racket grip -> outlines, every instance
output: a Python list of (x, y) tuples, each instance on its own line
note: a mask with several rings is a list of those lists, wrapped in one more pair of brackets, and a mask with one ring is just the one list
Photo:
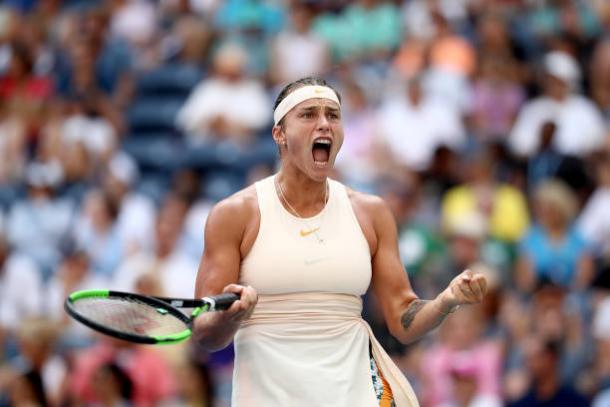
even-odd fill
[(229, 308), (235, 301), (239, 300), (239, 296), (233, 293), (225, 293), (223, 294), (216, 295), (214, 296), (206, 297), (203, 299), (207, 301), (211, 304), (210, 310), (225, 310)]

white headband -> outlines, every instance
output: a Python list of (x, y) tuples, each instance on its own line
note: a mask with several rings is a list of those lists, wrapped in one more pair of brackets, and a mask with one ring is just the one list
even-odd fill
[(278, 125), (279, 121), (293, 108), (300, 103), (306, 100), (316, 98), (322, 98), (334, 101), (340, 106), (339, 100), (335, 92), (330, 88), (326, 86), (312, 85), (308, 85), (299, 88), (292, 92), (281, 101), (274, 112), (274, 124)]

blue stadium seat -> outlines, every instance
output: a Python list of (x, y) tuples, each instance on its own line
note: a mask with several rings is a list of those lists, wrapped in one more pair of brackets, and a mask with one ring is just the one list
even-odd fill
[(193, 65), (181, 64), (168, 64), (157, 68), (141, 75), (138, 80), (137, 87), (137, 93), (139, 97), (162, 96), (186, 99), (192, 90), (200, 81), (202, 77), (202, 68)]
[(170, 186), (170, 178), (169, 174), (161, 172), (146, 171), (142, 175), (135, 187), (136, 191), (152, 199), (157, 205), (161, 203), (166, 193)]
[(205, 197), (214, 201), (218, 201), (227, 197), (242, 188), (244, 184), (244, 176), (238, 172), (229, 170), (214, 170), (205, 172), (203, 184), (203, 192)]
[(185, 166), (185, 157), (186, 147), (181, 139), (162, 136), (142, 138), (126, 138), (122, 144), (122, 148), (136, 160), (142, 170), (162, 171), (171, 172), (177, 169)]
[(136, 99), (130, 108), (127, 114), (127, 119), (131, 133), (152, 132), (175, 132), (175, 118), (177, 113), (183, 104), (183, 99), (141, 98), (143, 99)]

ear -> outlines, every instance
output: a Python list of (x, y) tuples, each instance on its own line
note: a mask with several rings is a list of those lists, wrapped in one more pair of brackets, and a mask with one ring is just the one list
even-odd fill
[(278, 125), (275, 125), (272, 129), (272, 135), (274, 140), (279, 146), (283, 146), (286, 145), (286, 136), (282, 129), (282, 127)]

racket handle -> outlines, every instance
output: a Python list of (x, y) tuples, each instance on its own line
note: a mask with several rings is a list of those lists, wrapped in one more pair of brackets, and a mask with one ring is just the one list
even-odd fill
[(225, 310), (229, 308), (235, 301), (239, 300), (239, 296), (233, 293), (226, 293), (208, 297), (205, 297), (202, 299), (210, 304), (210, 311), (221, 310)]

